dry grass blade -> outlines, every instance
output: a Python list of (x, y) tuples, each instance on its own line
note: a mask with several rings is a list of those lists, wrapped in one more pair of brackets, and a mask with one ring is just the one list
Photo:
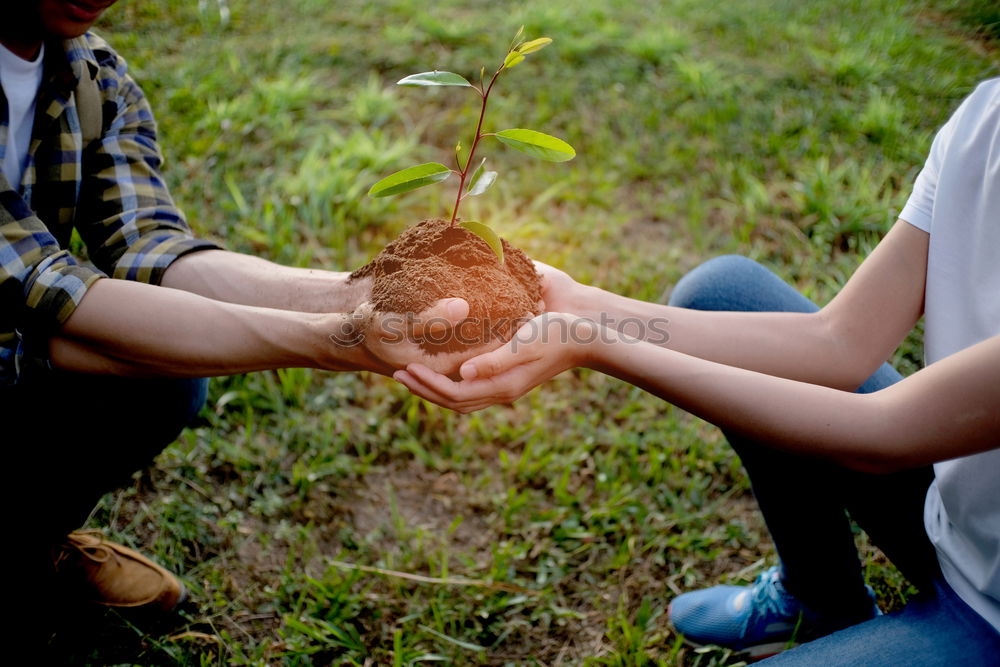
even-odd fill
[(221, 643), (221, 638), (217, 635), (194, 631), (187, 631), (168, 637), (168, 640), (172, 641), (176, 641), (184, 639), (191, 639), (202, 640), (214, 643)]
[(468, 586), (529, 595), (538, 595), (537, 591), (504, 582), (495, 582), (459, 577), (432, 577), (370, 566), (354, 564), (341, 561), (331, 560), (327, 563), (336, 567), (404, 579), (417, 582), (440, 585)]

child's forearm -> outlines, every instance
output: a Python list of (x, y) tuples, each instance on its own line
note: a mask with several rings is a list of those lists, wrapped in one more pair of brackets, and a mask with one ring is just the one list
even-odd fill
[(941, 361), (876, 394), (859, 395), (718, 364), (640, 342), (620, 340), (595, 344), (590, 351), (590, 366), (638, 386), (723, 428), (789, 451), (833, 459), (847, 466), (878, 473), (919, 465), (1000, 447), (1000, 335)]

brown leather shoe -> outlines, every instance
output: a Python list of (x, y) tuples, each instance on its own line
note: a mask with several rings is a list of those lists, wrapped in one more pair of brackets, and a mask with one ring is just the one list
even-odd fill
[(99, 531), (77, 531), (68, 535), (65, 541), (53, 549), (53, 564), (58, 582), (71, 588), (85, 600), (100, 605), (119, 607), (142, 607), (162, 611), (171, 611), (185, 598), (186, 592), (178, 579), (168, 571), (132, 549), (107, 541)]

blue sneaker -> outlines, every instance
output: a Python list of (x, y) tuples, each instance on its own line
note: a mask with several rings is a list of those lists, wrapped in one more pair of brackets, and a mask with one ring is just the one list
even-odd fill
[(760, 574), (752, 586), (744, 587), (722, 585), (680, 595), (669, 605), (668, 614), (675, 629), (689, 642), (696, 645), (713, 644), (746, 653), (752, 659), (760, 659), (780, 652), (795, 645), (797, 641), (807, 641), (844, 627), (881, 615), (874, 598), (874, 591), (867, 589), (873, 602), (870, 614), (861, 618), (847, 619), (832, 619), (819, 616), (786, 591), (781, 581), (781, 568), (775, 566)]

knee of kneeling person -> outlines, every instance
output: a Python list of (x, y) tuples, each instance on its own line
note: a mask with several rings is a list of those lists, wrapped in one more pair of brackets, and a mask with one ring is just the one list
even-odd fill
[(756, 273), (765, 269), (755, 261), (744, 256), (731, 254), (716, 257), (704, 262), (683, 276), (673, 289), (668, 303), (672, 306), (697, 310), (714, 310), (713, 305), (721, 292), (727, 291), (728, 286), (742, 283), (748, 280)]
[(150, 424), (153, 430), (150, 436), (158, 445), (165, 446), (177, 439), (185, 427), (192, 423), (206, 402), (208, 382), (204, 377), (196, 379), (170, 380), (153, 381), (154, 385), (149, 396), (151, 411), (155, 413)]

